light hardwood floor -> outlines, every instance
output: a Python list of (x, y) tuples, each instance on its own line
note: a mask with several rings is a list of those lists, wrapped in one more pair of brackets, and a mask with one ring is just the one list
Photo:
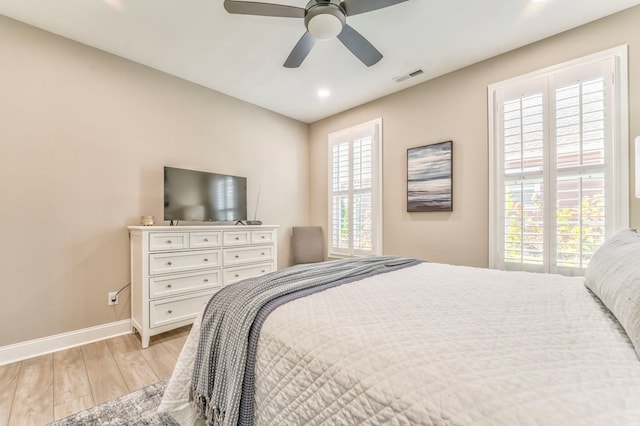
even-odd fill
[(40, 426), (141, 388), (170, 376), (191, 326), (187, 326), (153, 337), (148, 349), (141, 349), (139, 335), (130, 334), (6, 365), (0, 367), (0, 425)]

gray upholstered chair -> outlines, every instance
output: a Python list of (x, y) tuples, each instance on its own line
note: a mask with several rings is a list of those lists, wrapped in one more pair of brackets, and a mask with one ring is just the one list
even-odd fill
[(324, 261), (324, 241), (322, 228), (318, 226), (301, 226), (301, 227), (292, 227), (291, 248), (293, 256), (293, 264), (312, 263)]

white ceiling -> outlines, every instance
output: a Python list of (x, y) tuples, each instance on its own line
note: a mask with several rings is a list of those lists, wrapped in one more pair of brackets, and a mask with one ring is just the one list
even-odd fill
[[(318, 42), (299, 69), (287, 69), (281, 66), (305, 29), (301, 19), (227, 14), (221, 0), (0, 0), (0, 13), (9, 17), (182, 78), (307, 123), (312, 122), (386, 95), (638, 4), (640, 0), (549, 0), (536, 2), (528, 0), (412, 0), (390, 7), (348, 18), (347, 22), (369, 40), (385, 57), (377, 64), (368, 69), (337, 40)], [(422, 67), (424, 74), (397, 84), (392, 78)], [(272, 0), (276, 3), (304, 7), (308, 0)], [(321, 87), (332, 92), (328, 98), (320, 99), (316, 93)]]

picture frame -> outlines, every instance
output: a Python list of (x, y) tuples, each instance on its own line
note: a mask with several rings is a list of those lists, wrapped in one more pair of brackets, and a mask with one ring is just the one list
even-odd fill
[(452, 175), (453, 153), (453, 140), (441, 142), (407, 149), (407, 212), (448, 212), (453, 211), (453, 186)]

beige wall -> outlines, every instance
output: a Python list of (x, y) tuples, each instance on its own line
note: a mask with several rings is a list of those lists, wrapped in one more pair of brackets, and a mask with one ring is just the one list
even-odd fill
[(162, 166), (167, 165), (248, 176), (249, 212), (253, 212), (259, 184), (263, 185), (258, 216), (266, 223), (280, 224), (279, 266), (289, 263), (288, 237), (290, 226), (308, 223), (308, 126), (218, 93), (0, 16), (0, 285), (4, 294), (0, 298), (0, 346), (130, 318), (129, 291), (124, 291), (117, 307), (107, 307), (107, 292), (117, 290), (129, 281), (129, 257), (127, 225), (137, 224), (140, 214), (153, 214), (159, 220), (163, 215)]
[[(384, 253), (413, 256), (439, 262), (478, 266), (488, 266), (488, 163), (487, 86), (492, 83), (623, 44), (629, 44), (630, 128), (631, 142), (640, 131), (640, 16), (640, 6), (455, 72), (312, 124), (310, 128), (310, 176), (311, 194), (310, 207), (311, 223), (327, 227), (327, 134), (378, 117), (383, 117), (383, 145)], [(454, 140), (453, 191), (453, 213), (406, 213), (406, 149), (446, 140)], [(631, 196), (631, 225), (640, 226), (640, 202)]]

